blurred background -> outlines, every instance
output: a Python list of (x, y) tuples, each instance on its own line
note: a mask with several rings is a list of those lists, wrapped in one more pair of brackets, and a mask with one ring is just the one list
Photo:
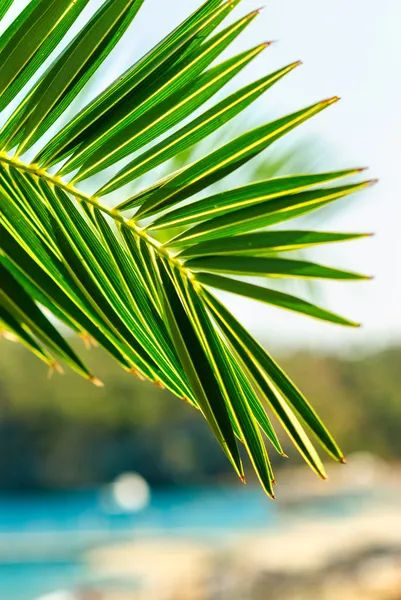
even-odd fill
[[(329, 482), (316, 480), (286, 444), (290, 460), (278, 459), (274, 464), (278, 485), (276, 503), (266, 498), (250, 475), (247, 487), (241, 486), (199, 414), (167, 393), (122, 371), (98, 348), (85, 351), (82, 340), (71, 340), (106, 385), (98, 390), (71, 373), (49, 379), (45, 367), (22, 347), (7, 339), (0, 339), (0, 600), (339, 600), (401, 600), (401, 244), (400, 239), (401, 213), (398, 182), (401, 130), (401, 80), (399, 76), (401, 9), (400, 0), (372, 1), (272, 0), (229, 52), (233, 54), (262, 40), (279, 40), (234, 81), (232, 89), (299, 58), (305, 63), (238, 118), (194, 152), (200, 153), (243, 130), (332, 95), (342, 96), (343, 100), (290, 135), (233, 177), (233, 184), (280, 174), (370, 166), (369, 176), (380, 178), (380, 184), (310, 218), (306, 225), (328, 230), (376, 232), (373, 238), (308, 253), (320, 262), (376, 276), (372, 282), (347, 284), (337, 282), (297, 289), (298, 293), (363, 324), (363, 328), (351, 331), (222, 294), (229, 307), (285, 368), (327, 422), (348, 457), (348, 466), (328, 465)], [(85, 103), (200, 4), (196, 0), (146, 0), (137, 19), (99, 73), (76, 100), (76, 108)], [(17, 0), (1, 25), (2, 31), (27, 2)], [(254, 0), (243, 0), (232, 19), (259, 6)], [(81, 24), (99, 2), (93, 0), (82, 15)]]

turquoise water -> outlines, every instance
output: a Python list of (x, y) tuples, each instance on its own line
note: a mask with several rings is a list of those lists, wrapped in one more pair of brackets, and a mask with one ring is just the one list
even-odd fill
[[(134, 537), (139, 534), (154, 535), (186, 535), (198, 538), (211, 536), (213, 543), (222, 542), (235, 532), (244, 529), (261, 528), (272, 528), (288, 523), (289, 513), (280, 514), (280, 504), (269, 501), (259, 489), (241, 488), (213, 488), (173, 489), (169, 491), (153, 491), (149, 507), (135, 514), (117, 512), (103, 491), (96, 490), (40, 495), (0, 496), (0, 600), (30, 600), (60, 589), (73, 590), (95, 587), (105, 588), (117, 582), (99, 581), (85, 564), (82, 558), (85, 552), (96, 546)], [(348, 513), (359, 503), (352, 496), (340, 499), (327, 500), (308, 505), (308, 511), (325, 516), (333, 516)], [(135, 587), (136, 581), (127, 581), (119, 584)], [(297, 514), (302, 513), (302, 507), (297, 507)]]
[[(275, 519), (275, 507), (259, 490), (246, 489), (196, 488), (153, 492), (149, 506), (136, 514), (116, 512), (116, 507), (111, 504), (105, 492), (96, 490), (40, 495), (16, 495), (0, 496), (0, 600), (29, 600), (60, 589), (79, 589), (95, 585), (108, 586), (108, 581), (98, 582), (82, 560), (84, 553), (91, 548), (102, 544), (126, 539), (139, 534), (210, 536), (243, 528), (247, 529), (258, 526), (273, 526)], [(134, 587), (136, 582), (127, 582)]]

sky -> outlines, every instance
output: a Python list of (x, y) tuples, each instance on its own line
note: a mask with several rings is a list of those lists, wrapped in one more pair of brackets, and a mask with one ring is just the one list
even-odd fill
[[(333, 95), (341, 96), (341, 100), (288, 136), (289, 142), (309, 145), (308, 154), (314, 155), (312, 170), (330, 170), (353, 167), (369, 167), (367, 178), (380, 178), (378, 184), (343, 204), (341, 210), (322, 213), (318, 228), (327, 230), (373, 232), (372, 238), (308, 252), (308, 257), (322, 263), (357, 271), (374, 276), (373, 281), (344, 283), (338, 282), (323, 283), (318, 290), (320, 304), (364, 325), (359, 329), (342, 328), (230, 295), (224, 295), (225, 302), (259, 339), (284, 347), (321, 348), (350, 353), (401, 342), (401, 205), (398, 177), (400, 169), (401, 111), (400, 44), (401, 16), (400, 0), (339, 0), (328, 2), (317, 0), (269, 0), (258, 17), (229, 51), (233, 54), (267, 40), (276, 41), (235, 80), (236, 88), (294, 61), (302, 59), (303, 65), (291, 73), (253, 105), (248, 115), (259, 123), (278, 117)], [(145, 0), (143, 8), (121, 43), (108, 59), (99, 85), (103, 87), (153, 45), (199, 5), (199, 0)], [(260, 6), (259, 0), (242, 0), (231, 18), (237, 18)], [(91, 0), (83, 20), (99, 0)], [(15, 2), (15, 8), (26, 4), (25, 0)], [(265, 157), (274, 156), (274, 146)]]

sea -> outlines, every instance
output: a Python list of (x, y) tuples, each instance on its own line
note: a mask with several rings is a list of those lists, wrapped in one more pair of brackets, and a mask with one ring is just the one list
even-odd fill
[(80, 590), (117, 588), (134, 589), (139, 583), (132, 579), (119, 581), (102, 579), (84, 558), (91, 549), (141, 537), (186, 537), (199, 540), (207, 538), (213, 543), (222, 543), (242, 531), (288, 527), (292, 520), (309, 513), (326, 518), (334, 518), (357, 511), (363, 499), (353, 493), (286, 506), (270, 500), (256, 487), (241, 487), (208, 486), (204, 487), (178, 488), (152, 490), (146, 506), (129, 511), (114, 503), (109, 489), (104, 488), (42, 494), (0, 494), (0, 600), (32, 600), (63, 597), (61, 591), (72, 592)]

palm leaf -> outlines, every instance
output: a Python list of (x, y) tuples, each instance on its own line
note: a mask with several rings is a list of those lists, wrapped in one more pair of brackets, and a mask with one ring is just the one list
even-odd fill
[[(267, 227), (308, 213), (369, 186), (371, 181), (356, 181), (333, 188), (335, 180), (358, 175), (361, 169), (271, 178), (200, 198), (196, 196), (260, 154), (276, 140), (338, 100), (328, 99), (248, 131), (174, 171), (131, 195), (120, 190), (117, 207), (108, 206), (99, 200), (161, 165), (175, 163), (184, 152), (191, 156), (196, 144), (233, 119), (300, 63), (296, 62), (243, 87), (198, 113), (202, 107), (270, 44), (265, 42), (222, 61), (219, 57), (258, 14), (255, 10), (224, 28), (217, 29), (241, 0), (209, 0), (58, 130), (47, 141), (44, 135), (66, 110), (113, 49), (141, 7), (143, 0), (106, 0), (49, 66), (46, 61), (84, 9), (87, 0), (66, 1), (32, 0), (0, 37), (0, 110), (6, 109), (23, 88), (27, 92), (0, 129), (0, 224), (1, 326), (51, 367), (64, 363), (95, 384), (101, 383), (70, 347), (63, 329), (54, 325), (55, 318), (86, 340), (92, 339), (107, 350), (124, 369), (169, 390), (201, 412), (240, 478), (245, 480), (238, 442), (242, 443), (266, 493), (273, 497), (274, 477), (263, 434), (281, 456), (284, 452), (268, 413), (273, 412), (304, 459), (319, 476), (326, 477), (323, 465), (308, 435), (310, 431), (335, 460), (344, 461), (342, 452), (310, 404), (272, 358), (209, 290), (220, 289), (329, 322), (350, 326), (356, 323), (302, 299), (245, 281), (241, 277), (363, 279), (361, 275), (308, 261), (283, 258), (276, 253), (356, 239), (364, 234), (293, 230), (265, 231)], [(99, 189), (95, 179), (89, 179), (129, 156), (127, 163)], [(5, 14), (11, 2), (0, 3), (0, 17)], [(26, 153), (34, 144), (37, 152), (32, 162)], [(86, 178), (88, 182), (85, 192), (78, 183)], [(156, 238), (163, 231), (164, 244)]]
[(73, 3), (69, 0), (50, 0), (45, 4), (39, 0), (32, 0), (3, 34), (0, 39), (0, 88), (1, 92), (0, 109), (2, 111), (37, 71), (62, 39), (87, 4), (89, 0), (81, 0)]
[(10, 7), (13, 1), (14, 0), (1, 0), (0, 3), (0, 18), (1, 20)]

